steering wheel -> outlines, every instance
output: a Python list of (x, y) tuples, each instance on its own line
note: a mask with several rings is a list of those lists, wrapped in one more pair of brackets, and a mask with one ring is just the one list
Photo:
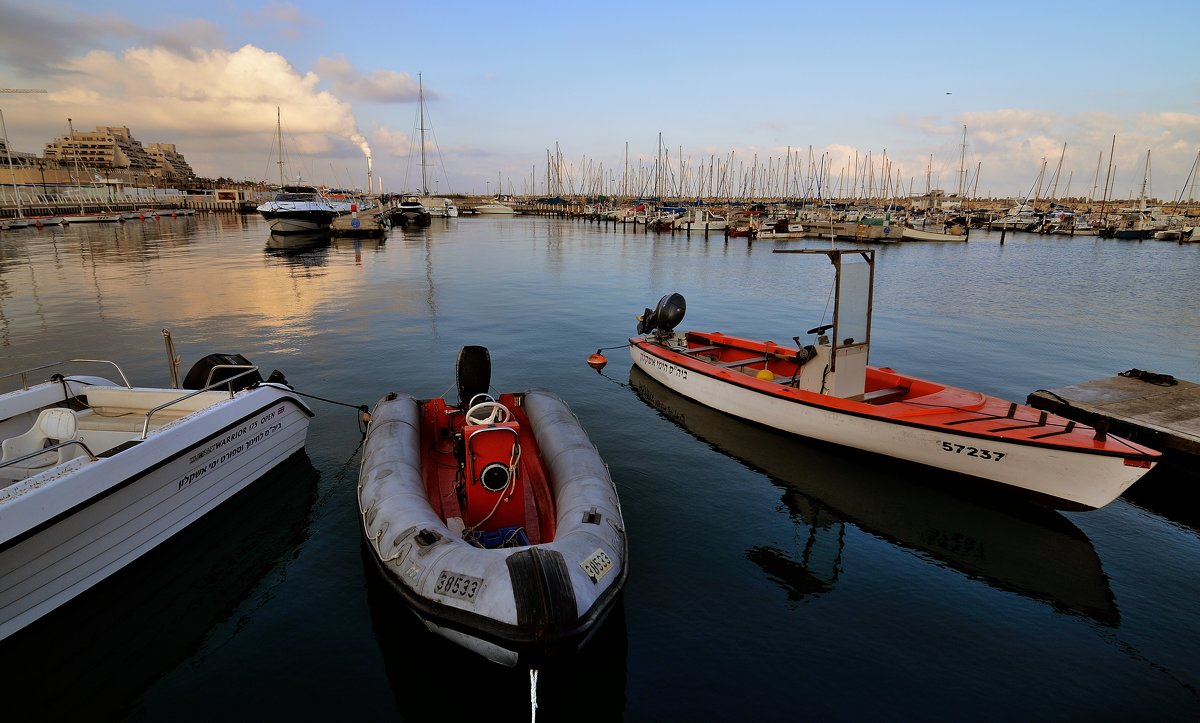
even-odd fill
[(465, 417), (468, 424), (478, 425), (507, 422), (511, 417), (511, 411), (502, 404), (494, 401), (484, 401), (470, 407), (467, 411)]
[(811, 329), (805, 332), (807, 334), (822, 334), (835, 326), (832, 324), (828, 324), (820, 326)]

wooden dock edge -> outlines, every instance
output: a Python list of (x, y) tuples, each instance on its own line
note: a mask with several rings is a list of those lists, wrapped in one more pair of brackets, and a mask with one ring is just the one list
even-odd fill
[(1027, 397), (1028, 405), (1089, 425), (1106, 424), (1111, 433), (1160, 451), (1169, 456), (1194, 462), (1200, 458), (1200, 385), (1182, 379), (1172, 386), (1162, 386), (1131, 377), (1118, 375), (1051, 390), (1038, 389)]

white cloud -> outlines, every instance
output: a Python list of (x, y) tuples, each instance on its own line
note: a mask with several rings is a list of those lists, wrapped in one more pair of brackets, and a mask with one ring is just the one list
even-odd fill
[(299, 71), (282, 56), (248, 44), (237, 50), (194, 50), (185, 56), (162, 47), (130, 48), (121, 53), (96, 51), (58, 63), (55, 90), (22, 110), (22, 124), (65, 130), (66, 117), (73, 117), (76, 129), (110, 125), (128, 125), (138, 140), (174, 142), (201, 175), (247, 175), (264, 165), (275, 123), (277, 107), (282, 111), (286, 140), (295, 154), (347, 154), (353, 152), (335, 141), (344, 138), (358, 153), (370, 157), (370, 148), (359, 130), (350, 104), (322, 87), (317, 73)]

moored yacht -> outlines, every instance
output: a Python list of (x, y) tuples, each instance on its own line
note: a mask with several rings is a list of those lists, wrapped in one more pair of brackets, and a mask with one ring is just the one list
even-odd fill
[(301, 233), (328, 229), (334, 219), (340, 214), (339, 210), (326, 199), (316, 187), (301, 185), (285, 185), (273, 199), (259, 206), (257, 210), (268, 223), (273, 234)]

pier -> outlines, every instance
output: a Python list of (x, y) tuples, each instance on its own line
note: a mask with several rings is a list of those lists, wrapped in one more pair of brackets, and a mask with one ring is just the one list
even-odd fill
[(1200, 384), (1134, 369), (1122, 374), (1050, 390), (1037, 390), (1028, 396), (1028, 404), (1092, 426), (1105, 426), (1114, 433), (1158, 450), (1182, 465), (1194, 465), (1200, 458)]

